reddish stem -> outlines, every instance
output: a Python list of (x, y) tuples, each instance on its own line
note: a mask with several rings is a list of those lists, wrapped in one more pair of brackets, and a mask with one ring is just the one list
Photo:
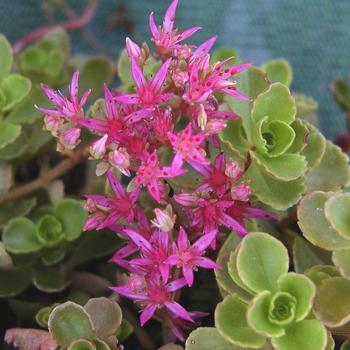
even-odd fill
[(73, 19), (60, 23), (52, 25), (39, 28), (29, 33), (14, 43), (13, 48), (14, 53), (17, 53), (22, 50), (27, 46), (35, 42), (40, 39), (44, 36), (50, 31), (54, 29), (60, 28), (65, 30), (69, 30), (73, 31), (82, 29), (91, 19), (95, 13), (97, 6), (97, 0), (91, 0), (90, 4), (86, 6), (86, 7), (82, 15)]

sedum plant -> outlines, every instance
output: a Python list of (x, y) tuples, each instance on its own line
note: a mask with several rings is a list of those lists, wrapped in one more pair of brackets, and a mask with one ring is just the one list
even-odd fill
[[(16, 343), (20, 349), (55, 348), (74, 350), (122, 349), (121, 343), (136, 349), (133, 339), (137, 337), (141, 349), (186, 350), (225, 349), (328, 350), (349, 347), (350, 287), (349, 167), (347, 154), (321, 134), (317, 127), (317, 104), (312, 98), (290, 90), (293, 75), (290, 65), (283, 59), (273, 59), (258, 67), (242, 62), (232, 48), (212, 50), (217, 38), (212, 37), (197, 47), (184, 42), (202, 28), (196, 26), (182, 31), (174, 27), (178, 1), (174, 0), (167, 9), (162, 24), (158, 26), (152, 12), (149, 21), (153, 50), (145, 43), (139, 45), (129, 38), (116, 64), (105, 57), (70, 56), (69, 36), (61, 28), (50, 32), (16, 54), (14, 60), (10, 45), (3, 37), (0, 42), (1, 82), (14, 71), (19, 80), (28, 82), (27, 97), (4, 93), (3, 119), (5, 134), (3, 144), (4, 173), (21, 171), (18, 164), (36, 158), (43, 164), (39, 178), (24, 185), (18, 183), (3, 185), (3, 195), (0, 199), (0, 223), (3, 229), (0, 247), (0, 276), (9, 282), (0, 288), (0, 297), (18, 297), (7, 300), (12, 310), (19, 315), (26, 309), (26, 318), (49, 330), (12, 329), (7, 332), (6, 341)], [(77, 198), (65, 198), (64, 184), (57, 180), (81, 162), (86, 167), (78, 182), (87, 182), (68, 194)], [(53, 157), (52, 144), (64, 159), (53, 169), (43, 153)], [(111, 85), (115, 67), (118, 71), (119, 86)], [(37, 133), (42, 121), (47, 132), (40, 131), (40, 136), (23, 136)], [(42, 302), (35, 304), (20, 298), (25, 295)], [(120, 307), (113, 300), (118, 300), (127, 320), (122, 321)], [(23, 142), (23, 137), (38, 140), (35, 144)], [(202, 321), (207, 327), (197, 327)]]

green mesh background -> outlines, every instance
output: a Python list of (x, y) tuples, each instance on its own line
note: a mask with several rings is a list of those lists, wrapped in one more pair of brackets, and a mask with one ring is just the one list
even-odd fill
[[(335, 76), (346, 76), (350, 70), (350, 0), (344, 0), (181, 0), (177, 15), (177, 27), (185, 28), (194, 25), (200, 25), (205, 29), (195, 35), (193, 42), (198, 43), (215, 34), (219, 34), (218, 45), (234, 46), (244, 60), (259, 64), (271, 58), (284, 57), (290, 61), (294, 69), (293, 89), (313, 96), (319, 103), (320, 128), (329, 137), (334, 137), (335, 132), (344, 127), (343, 116), (333, 101), (328, 88), (330, 79)], [(160, 20), (169, 1), (163, 0), (100, 0), (96, 15), (88, 26), (97, 38), (98, 48), (94, 47), (78, 34), (72, 34), (74, 51), (94, 52), (99, 51), (115, 56), (124, 44), (124, 37), (132, 32), (132, 37), (139, 42), (148, 38), (148, 13), (153, 10), (156, 14), (156, 19)], [(41, 0), (0, 0), (0, 32), (5, 33), (12, 42), (27, 32), (47, 22), (41, 7)], [(106, 23), (115, 21), (116, 17), (118, 22), (126, 22), (130, 25), (109, 27)], [(84, 0), (71, 0), (71, 4), (78, 10), (81, 10)], [(115, 17), (120, 6), (126, 11), (119, 11), (119, 16)]]

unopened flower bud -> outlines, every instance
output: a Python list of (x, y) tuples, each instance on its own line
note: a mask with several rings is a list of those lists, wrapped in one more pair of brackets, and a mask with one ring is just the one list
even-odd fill
[(226, 163), (225, 175), (229, 177), (231, 180), (235, 181), (239, 179), (243, 174), (243, 172), (237, 162), (233, 161)]
[(90, 153), (93, 158), (96, 159), (101, 159), (104, 155), (106, 151), (106, 142), (108, 138), (108, 136), (106, 133), (103, 137), (98, 140), (94, 142), (90, 149)]
[(129, 168), (130, 166), (130, 157), (126, 150), (125, 150), (121, 148), (109, 153), (108, 158), (109, 162), (112, 166), (116, 168), (126, 176), (130, 176)]
[(130, 58), (134, 58), (137, 60), (141, 54), (141, 50), (139, 46), (128, 37), (126, 39), (126, 47), (127, 53)]
[(80, 133), (80, 129), (78, 128), (70, 128), (63, 132), (62, 137), (62, 144), (68, 149), (72, 149), (79, 143)]
[(231, 191), (231, 197), (233, 200), (244, 201), (248, 201), (252, 191), (250, 185), (246, 183), (242, 183), (235, 186), (232, 186)]
[(203, 104), (202, 103), (200, 106), (200, 111), (198, 117), (198, 123), (199, 127), (203, 130), (205, 130), (207, 123), (207, 114), (204, 108)]
[(158, 208), (154, 209), (154, 214), (155, 212), (156, 217), (152, 222), (153, 225), (158, 228), (162, 231), (164, 232), (168, 232), (172, 230), (174, 226), (176, 218), (176, 216), (173, 212), (171, 205), (167, 205), (166, 209), (162, 210)]

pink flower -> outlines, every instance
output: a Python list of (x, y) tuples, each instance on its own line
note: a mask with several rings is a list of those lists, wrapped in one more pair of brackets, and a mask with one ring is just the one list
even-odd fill
[(207, 198), (193, 197), (191, 199), (185, 194), (179, 194), (174, 196), (174, 198), (177, 202), (186, 207), (191, 208), (192, 217), (191, 226), (197, 228), (205, 233), (209, 233), (212, 231), (218, 231), (219, 227), (223, 226), (235, 231), (242, 236), (248, 232), (245, 227), (234, 218), (227, 214), (227, 210), (235, 203), (231, 200), (224, 200)]
[(91, 91), (92, 90), (85, 91), (82, 96), (81, 100), (79, 102), (78, 95), (78, 89), (79, 71), (77, 71), (73, 74), (69, 90), (69, 98), (65, 97), (61, 92), (56, 92), (44, 84), (40, 84), (40, 86), (51, 102), (55, 105), (55, 109), (49, 109), (35, 106), (38, 110), (45, 114), (49, 116), (64, 118), (72, 122), (76, 122), (83, 117), (84, 113), (82, 108), (86, 101)]
[(104, 95), (105, 115), (105, 119), (95, 118), (85, 118), (80, 120), (80, 124), (94, 132), (102, 136), (107, 135), (106, 143), (108, 144), (114, 141), (120, 141), (120, 137), (125, 133), (125, 129), (132, 126), (135, 123), (145, 118), (150, 115), (151, 109), (147, 108), (140, 110), (132, 112), (127, 115), (123, 115), (118, 109), (113, 96), (111, 92), (105, 84), (104, 89)]
[[(107, 171), (107, 177), (109, 182), (115, 195), (114, 197), (99, 195), (85, 195), (89, 202), (94, 204), (94, 206), (90, 208), (93, 214), (89, 216), (85, 225), (91, 229), (93, 228), (100, 229), (111, 226), (121, 219), (125, 219), (129, 223), (133, 222), (136, 205), (136, 201), (140, 190), (137, 188), (130, 193), (127, 193), (118, 179), (111, 171)], [(105, 218), (101, 221), (101, 214), (96, 213), (101, 212), (105, 214)]]
[(171, 54), (173, 50), (181, 48), (180, 42), (190, 37), (196, 32), (202, 28), (200, 27), (193, 27), (187, 30), (183, 31), (179, 31), (176, 29), (174, 29), (174, 25), (176, 9), (178, 4), (178, 0), (174, 0), (168, 8), (166, 12), (164, 17), (163, 26), (158, 28), (154, 20), (153, 11), (150, 15), (149, 20), (149, 25), (152, 36), (153, 36), (152, 41), (155, 47), (157, 53), (161, 56), (166, 57)]
[(120, 148), (113, 151), (111, 151), (108, 155), (108, 160), (111, 165), (127, 176), (130, 176), (130, 170), (129, 172), (130, 162), (130, 156), (125, 149)]
[(192, 135), (191, 126), (189, 123), (186, 128), (177, 134), (170, 132), (168, 133), (168, 137), (171, 144), (176, 154), (174, 158), (173, 163), (176, 167), (181, 167), (184, 162), (194, 162), (204, 164), (209, 164), (209, 161), (205, 157), (205, 152), (201, 146), (205, 138), (204, 134), (200, 133), (196, 135)]
[(131, 60), (131, 70), (136, 86), (136, 93), (132, 94), (128, 94), (115, 96), (115, 100), (125, 104), (140, 104), (146, 108), (154, 107), (161, 103), (165, 102), (172, 98), (175, 95), (172, 93), (162, 92), (162, 88), (167, 74), (171, 59), (169, 59), (165, 62), (163, 64), (158, 71), (149, 82), (148, 82), (140, 68), (133, 57)]
[(162, 179), (169, 178), (173, 178), (185, 174), (186, 170), (172, 166), (167, 168), (167, 166), (163, 167), (159, 165), (158, 156), (156, 150), (151, 154), (146, 154), (145, 158), (137, 170), (135, 180), (136, 184), (140, 186), (146, 186), (150, 195), (159, 203), (160, 201), (160, 183)]
[(124, 232), (133, 242), (140, 250), (140, 258), (136, 258), (130, 261), (130, 265), (138, 267), (148, 274), (153, 275), (158, 272), (162, 277), (164, 282), (168, 282), (170, 267), (166, 261), (169, 256), (172, 252), (172, 247), (169, 243), (169, 237), (167, 233), (156, 231), (153, 234), (150, 240), (145, 239), (141, 234), (131, 229), (125, 229)]
[(188, 321), (193, 322), (191, 315), (179, 304), (173, 300), (173, 293), (187, 284), (184, 278), (178, 279), (166, 284), (159, 279), (155, 278), (150, 279), (146, 279), (147, 289), (143, 290), (144, 287), (142, 283), (141, 289), (139, 286), (133, 288), (128, 285), (121, 287), (116, 287), (110, 288), (115, 292), (121, 295), (139, 302), (142, 306), (142, 312), (140, 316), (140, 322), (142, 326), (148, 321), (150, 320), (157, 310), (164, 307), (174, 316)]
[(229, 177), (225, 173), (225, 158), (223, 153), (220, 153), (215, 159), (214, 164), (206, 165), (195, 163), (191, 164), (193, 168), (202, 175), (204, 176), (203, 184), (195, 190), (198, 191), (209, 191), (213, 192), (220, 197), (224, 195), (227, 191), (231, 182)]
[(165, 144), (169, 144), (168, 133), (173, 131), (174, 124), (171, 116), (170, 109), (166, 109), (166, 110), (158, 108), (152, 113), (152, 115), (151, 126), (156, 138), (160, 143)]
[(198, 267), (209, 269), (218, 269), (221, 267), (210, 259), (202, 256), (206, 250), (215, 238), (217, 234), (217, 231), (212, 231), (209, 233), (204, 235), (191, 245), (186, 232), (181, 226), (180, 229), (177, 242), (177, 249), (175, 254), (170, 255), (167, 261), (170, 265), (176, 266), (182, 268), (183, 275), (187, 282), (188, 286), (192, 286), (194, 277), (193, 271)]

